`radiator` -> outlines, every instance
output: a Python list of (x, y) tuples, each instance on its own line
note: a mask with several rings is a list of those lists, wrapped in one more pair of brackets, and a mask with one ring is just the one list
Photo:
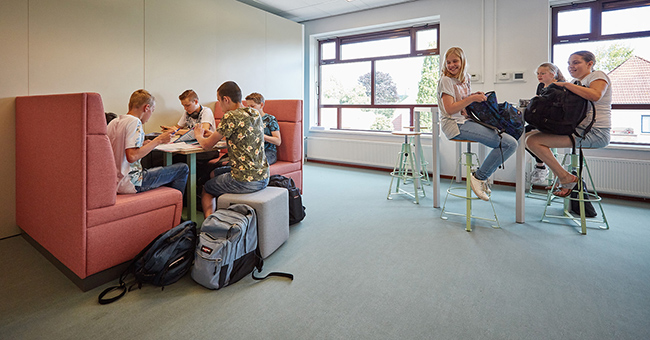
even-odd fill
[(587, 160), (596, 188), (597, 192), (650, 198), (650, 161), (644, 160), (620, 159), (593, 157), (588, 157)]
[[(394, 167), (398, 154), (402, 148), (399, 142), (374, 141), (337, 138), (327, 138), (309, 137), (307, 140), (307, 151), (306, 158), (311, 159), (370, 166), (391, 169)], [(427, 152), (431, 153), (430, 145), (424, 152), (426, 158)]]

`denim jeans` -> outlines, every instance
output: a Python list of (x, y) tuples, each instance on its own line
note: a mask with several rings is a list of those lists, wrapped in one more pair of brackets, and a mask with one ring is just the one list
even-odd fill
[(169, 166), (146, 169), (143, 172), (142, 186), (136, 187), (136, 192), (142, 192), (154, 189), (161, 186), (168, 186), (178, 190), (184, 195), (184, 192), (189, 171), (188, 165), (184, 163), (176, 163)]
[(458, 124), (461, 133), (452, 140), (469, 140), (483, 144), (491, 148), (493, 148), (482, 163), (478, 170), (475, 173), (475, 177), (480, 180), (485, 180), (491, 176), (501, 164), (514, 154), (517, 148), (518, 144), (517, 140), (513, 137), (503, 132), (500, 138), (498, 134), (495, 130), (488, 128), (473, 121), (468, 120), (463, 124)]
[(273, 151), (267, 150), (265, 150), (266, 157), (267, 159), (268, 165), (271, 165), (277, 162), (277, 150)]
[[(252, 193), (263, 189), (267, 186), (269, 179), (267, 178), (263, 180), (250, 182), (241, 182), (233, 179), (230, 172), (225, 172), (207, 181), (204, 186), (204, 190), (209, 194), (217, 198), (221, 195), (227, 193)], [(219, 168), (214, 171), (216, 171), (223, 168)]]
[[(593, 128), (586, 134), (584, 139), (575, 136), (576, 146), (582, 145), (583, 148), (601, 148), (605, 147), (609, 144), (610, 140), (610, 128)], [(584, 130), (582, 129), (577, 129), (579, 134), (582, 134)]]

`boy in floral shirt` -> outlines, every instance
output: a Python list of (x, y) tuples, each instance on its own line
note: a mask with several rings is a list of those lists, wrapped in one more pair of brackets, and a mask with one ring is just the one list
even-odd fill
[(206, 150), (211, 150), (218, 141), (225, 137), (227, 143), (230, 160), (230, 171), (215, 170), (215, 176), (206, 182), (203, 188), (201, 199), (203, 211), (206, 218), (215, 210), (214, 199), (225, 193), (249, 193), (261, 190), (267, 186), (269, 178), (269, 168), (264, 151), (263, 125), (260, 113), (253, 109), (244, 107), (241, 101), (242, 97), (240, 88), (235, 82), (229, 81), (222, 84), (217, 91), (218, 103), (225, 114), (217, 127), (215, 132), (208, 137), (204, 137), (203, 128), (199, 125), (195, 125), (195, 136), (202, 147)]

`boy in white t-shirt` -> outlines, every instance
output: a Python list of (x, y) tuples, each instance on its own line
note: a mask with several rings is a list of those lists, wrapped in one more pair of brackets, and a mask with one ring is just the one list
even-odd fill
[(168, 131), (164, 132), (152, 140), (145, 141), (144, 129), (142, 124), (147, 122), (155, 110), (155, 99), (147, 90), (141, 89), (136, 91), (131, 95), (129, 103), (129, 112), (114, 119), (108, 124), (107, 133), (112, 146), (117, 173), (117, 194), (128, 194), (141, 192), (153, 189), (164, 185), (174, 188), (184, 193), (189, 169), (186, 163), (178, 163), (168, 166), (143, 169), (140, 160), (152, 151), (156, 146), (170, 141), (174, 131)]
[(210, 108), (200, 105), (198, 96), (196, 92), (190, 89), (188, 89), (178, 96), (185, 111), (181, 117), (175, 127), (165, 126), (160, 127), (165, 131), (170, 130), (174, 131), (178, 130), (178, 133), (184, 133), (194, 128), (196, 124), (200, 123), (205, 132), (206, 137), (215, 131), (215, 121), (213, 112)]

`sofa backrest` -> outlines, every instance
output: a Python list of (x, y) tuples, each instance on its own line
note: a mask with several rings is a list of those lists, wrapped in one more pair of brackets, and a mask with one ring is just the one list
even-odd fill
[[(20, 97), (16, 98), (16, 152), (21, 162), (17, 162), (17, 188), (25, 188), (24, 192), (32, 196), (41, 191), (44, 196), (57, 197), (70, 209), (74, 208), (80, 211), (113, 205), (116, 200), (116, 172), (110, 142), (106, 134), (106, 121), (101, 96), (96, 93), (67, 94)], [(49, 171), (52, 180), (47, 183), (32, 183), (31, 179), (44, 171)], [(34, 201), (35, 197), (25, 197), (20, 199)]]
[[(276, 117), (280, 130), (282, 139), (282, 143), (278, 148), (278, 160), (290, 162), (301, 162), (303, 155), (303, 127), (302, 123), (303, 113), (303, 104), (302, 100), (290, 99), (284, 100), (265, 100), (264, 111)], [(217, 101), (213, 111), (217, 125), (223, 116), (223, 114)]]
[(113, 205), (116, 201), (116, 171), (109, 141), (106, 135), (106, 122), (100, 95), (96, 93), (69, 94), (16, 97), (16, 219), (17, 225), (74, 272), (80, 275), (86, 271), (86, 243), (87, 211), (94, 208)]
[(301, 162), (303, 155), (303, 132), (302, 121), (303, 113), (302, 100), (265, 100), (264, 111), (276, 117), (280, 130), (282, 139), (282, 143), (278, 148), (278, 159), (290, 162)]
[(87, 185), (86, 189), (87, 195), (87, 210), (114, 205), (116, 201), (116, 193), (117, 189), (116, 176), (116, 168), (111, 145), (107, 133), (107, 125), (101, 96), (97, 93), (87, 93), (87, 107), (86, 144), (87, 148), (86, 155), (86, 159)]

